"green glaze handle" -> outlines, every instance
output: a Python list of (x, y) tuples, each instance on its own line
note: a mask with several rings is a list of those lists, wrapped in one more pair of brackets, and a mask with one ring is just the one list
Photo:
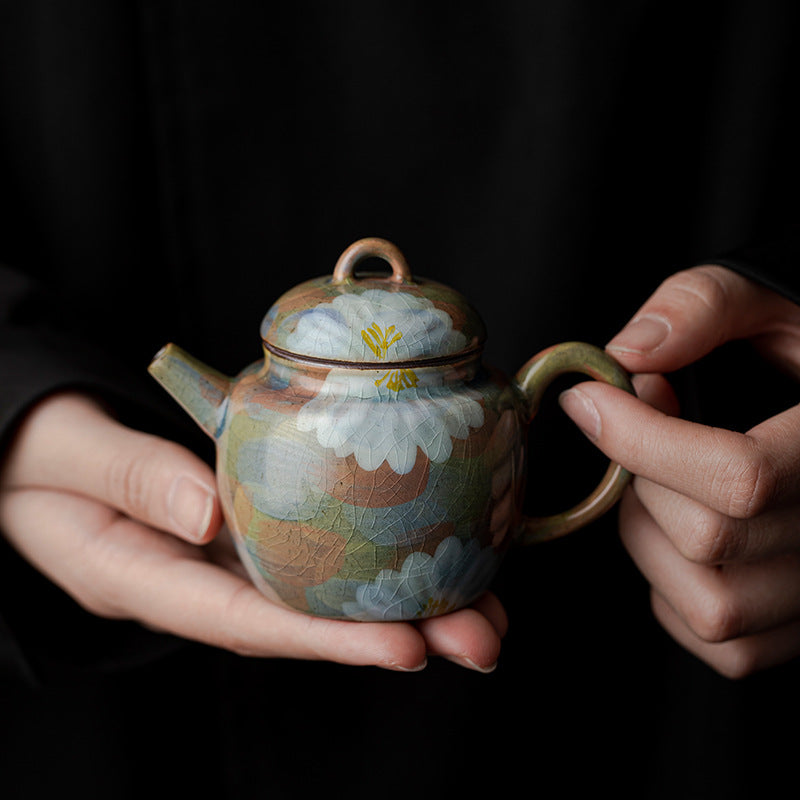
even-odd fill
[(413, 283), (412, 273), (402, 252), (392, 243), (377, 237), (369, 237), (357, 241), (350, 245), (341, 255), (335, 266), (332, 279), (333, 284), (350, 283), (355, 279), (355, 266), (361, 261), (371, 257), (379, 258), (387, 262), (392, 269), (391, 282), (402, 284)]
[[(545, 391), (556, 378), (564, 374), (577, 372), (621, 388), (633, 394), (634, 390), (628, 373), (610, 356), (598, 347), (581, 342), (566, 342), (544, 350), (525, 364), (515, 377), (515, 381), (528, 403), (528, 422), (534, 419)], [(543, 517), (523, 517), (520, 542), (524, 544), (533, 544), (557, 538), (580, 528), (601, 516), (617, 502), (632, 476), (629, 472), (616, 463), (611, 462), (602, 480), (589, 496), (567, 511)]]

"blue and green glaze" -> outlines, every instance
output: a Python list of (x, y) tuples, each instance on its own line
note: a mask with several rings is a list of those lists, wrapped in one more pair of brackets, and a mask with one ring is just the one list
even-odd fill
[[(333, 276), (305, 282), (279, 299), (262, 322), (264, 358), (232, 379), (208, 368), (171, 343), (159, 352), (149, 370), (216, 442), (218, 490), (226, 520), (251, 579), (268, 596), (298, 610), (319, 616), (357, 620), (411, 620), (442, 614), (470, 604), (489, 587), (511, 542), (553, 538), (588, 522), (615, 502), (629, 475), (612, 467), (588, 508), (534, 521), (521, 515), (526, 431), (544, 387), (560, 372), (578, 370), (630, 389), (626, 374), (603, 352), (578, 342), (559, 346), (530, 361), (513, 382), (482, 363), (483, 324), (459, 294), (434, 282), (412, 278), (399, 251), (383, 239), (358, 241), (342, 255)], [(389, 261), (393, 275), (354, 277), (356, 262), (375, 255)]]

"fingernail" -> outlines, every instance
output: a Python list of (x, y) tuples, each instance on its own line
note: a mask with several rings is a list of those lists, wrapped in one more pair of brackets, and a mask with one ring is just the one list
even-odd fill
[(497, 662), (494, 663), (486, 667), (482, 667), (467, 657), (449, 656), (445, 658), (450, 661), (468, 669), (485, 674), (489, 674), (495, 670), (497, 666)]
[(202, 538), (206, 532), (212, 516), (214, 504), (214, 491), (206, 485), (189, 476), (180, 476), (173, 481), (168, 498), (168, 512), (170, 519), (177, 529), (191, 539), (198, 540)]
[(559, 397), (560, 406), (590, 440), (594, 441), (599, 438), (601, 430), (601, 418), (592, 400), (583, 392), (578, 389), (574, 388), (563, 392)]
[(668, 320), (662, 317), (654, 315), (645, 315), (635, 319), (630, 323), (608, 343), (607, 349), (623, 353), (644, 354), (656, 350), (666, 339), (671, 331), (671, 326)]
[(396, 664), (388, 664), (387, 667), (392, 670), (396, 671), (405, 672), (418, 672), (424, 670), (427, 666), (427, 657), (421, 663), (413, 667), (404, 667), (400, 665)]

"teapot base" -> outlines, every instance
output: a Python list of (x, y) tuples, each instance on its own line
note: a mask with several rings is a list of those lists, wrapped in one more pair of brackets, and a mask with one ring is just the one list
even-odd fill
[(481, 547), (476, 539), (464, 541), (455, 536), (445, 538), (432, 554), (420, 551), (413, 552), (398, 560), (397, 568), (383, 568), (371, 579), (334, 577), (313, 586), (299, 586), (264, 573), (257, 542), (234, 535), (237, 552), (254, 586), (271, 601), (296, 611), (319, 617), (360, 622), (411, 621), (447, 614), (470, 605), (488, 589), (500, 566), (503, 555), (491, 546)]

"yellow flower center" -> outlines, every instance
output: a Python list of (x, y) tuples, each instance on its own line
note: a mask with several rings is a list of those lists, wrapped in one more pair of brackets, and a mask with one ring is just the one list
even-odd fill
[(375, 322), (368, 329), (362, 329), (361, 334), (365, 342), (379, 360), (385, 360), (387, 356), (387, 351), (390, 346), (402, 338), (402, 333), (396, 330), (394, 325), (388, 327), (387, 329), (383, 330)]
[(439, 614), (445, 614), (455, 609), (455, 604), (442, 598), (435, 598), (430, 596), (425, 603), (415, 616), (418, 618), (430, 617)]
[(379, 386), (386, 380), (386, 387), (391, 390), (397, 392), (402, 391), (403, 389), (416, 386), (418, 381), (416, 374), (412, 370), (406, 369), (391, 370), (375, 381), (375, 385)]
[[(378, 360), (386, 360), (389, 346), (402, 339), (402, 333), (396, 330), (394, 324), (383, 330), (377, 323), (373, 323), (369, 328), (361, 330), (362, 338)], [(416, 374), (410, 369), (396, 369), (388, 372), (374, 382), (376, 386), (381, 386), (385, 382), (385, 387), (398, 393), (404, 389), (416, 386), (418, 381)]]

